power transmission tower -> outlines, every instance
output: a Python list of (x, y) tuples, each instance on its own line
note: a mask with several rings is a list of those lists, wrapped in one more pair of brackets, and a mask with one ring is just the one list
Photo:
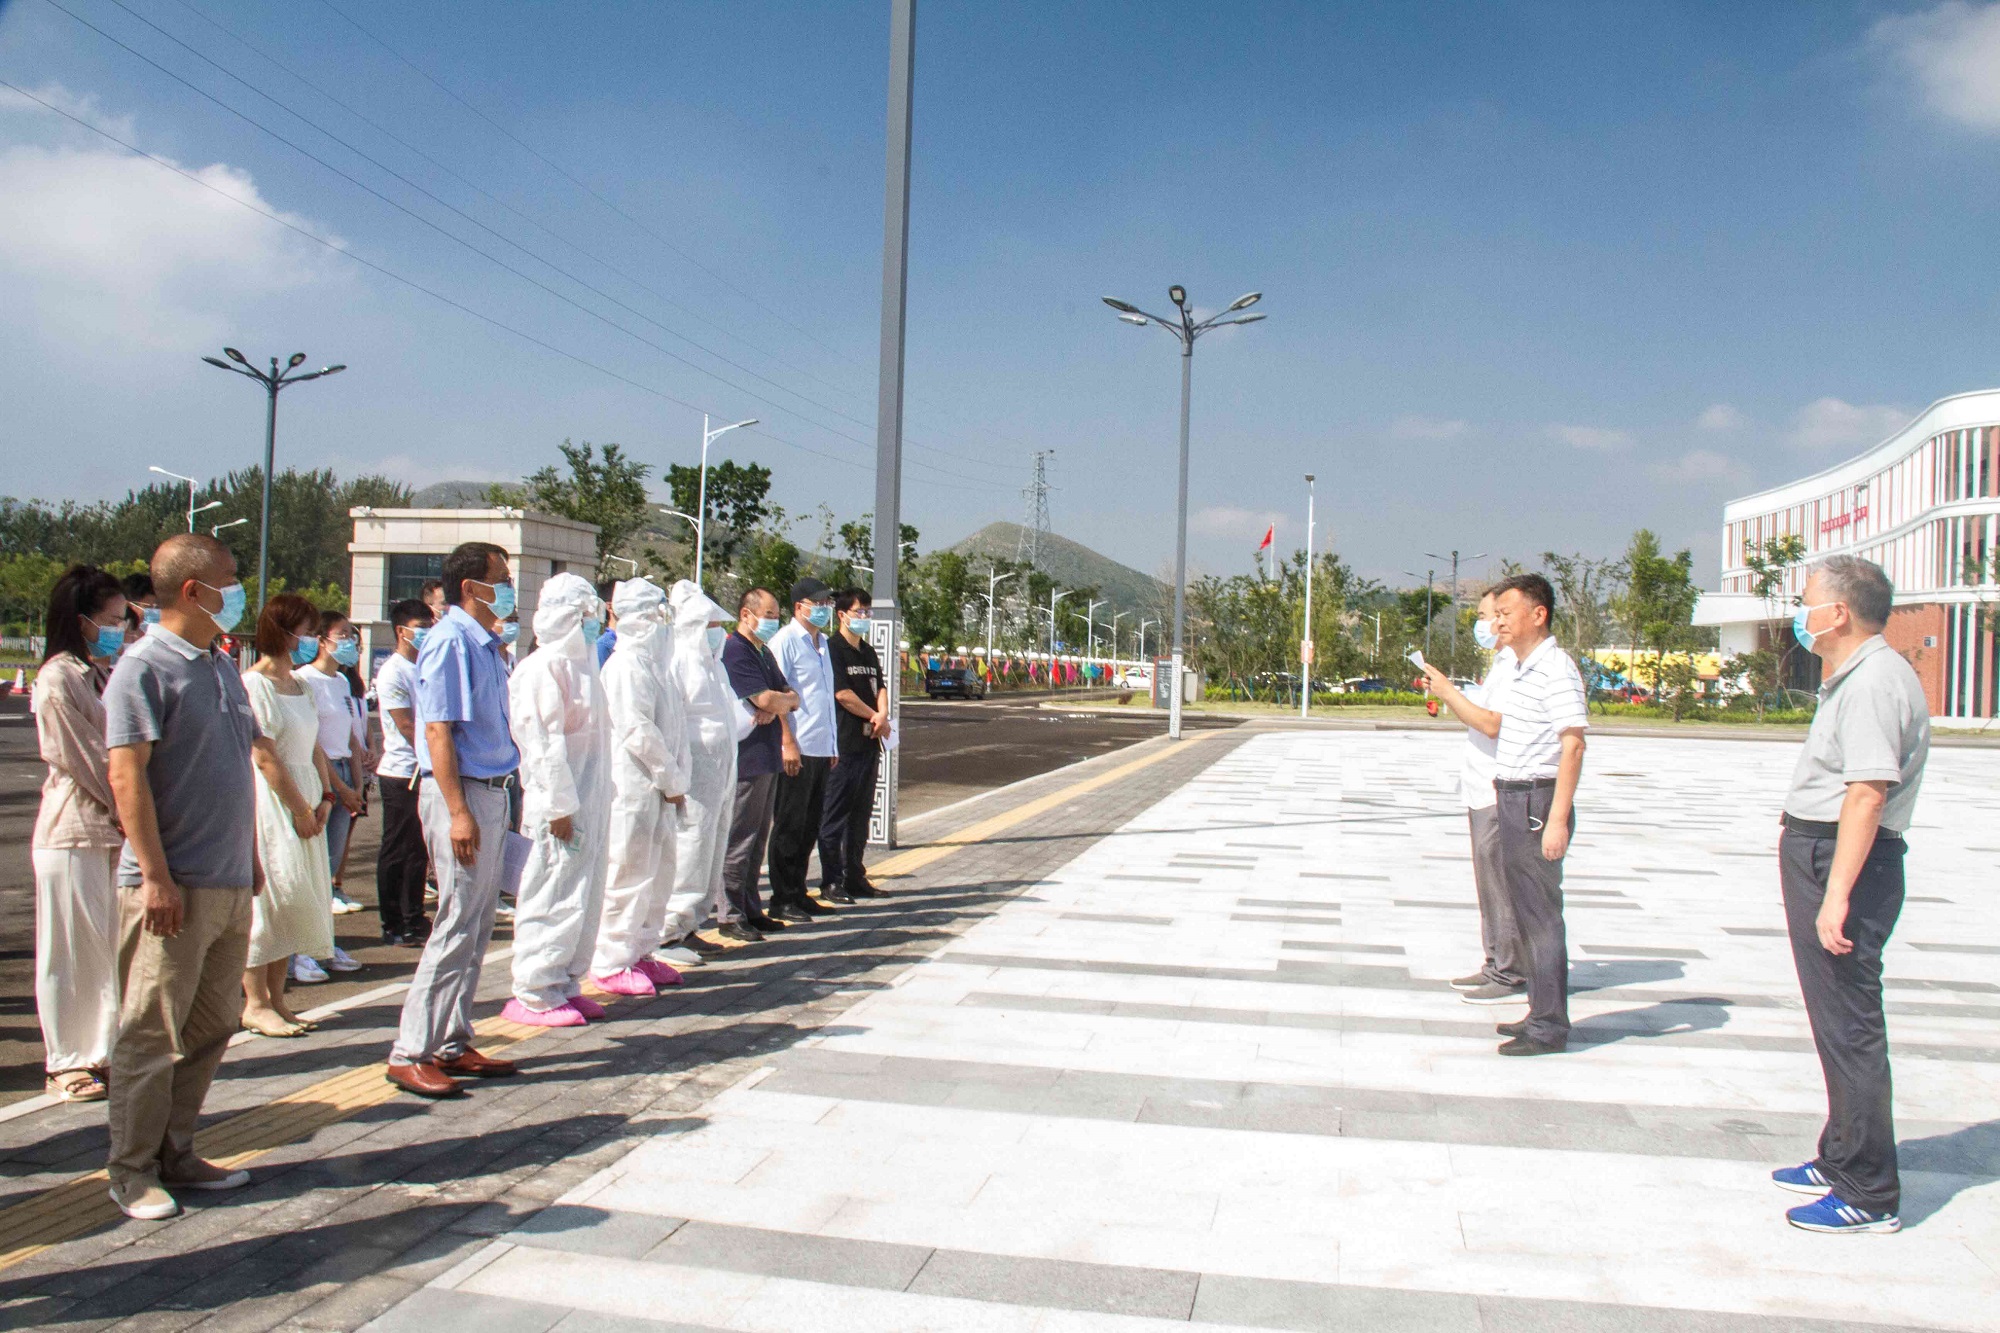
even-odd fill
[(1047, 460), (1054, 456), (1055, 450), (1039, 450), (1033, 454), (1033, 480), (1022, 492), (1026, 502), (1026, 512), (1019, 536), (1016, 559), (1032, 568), (1039, 569), (1043, 540), (1050, 528), (1048, 497), (1051, 487), (1047, 478)]

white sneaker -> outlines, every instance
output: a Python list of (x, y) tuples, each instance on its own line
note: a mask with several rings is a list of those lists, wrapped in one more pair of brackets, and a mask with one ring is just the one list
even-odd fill
[(332, 897), (332, 912), (337, 915), (358, 913), (364, 910), (363, 904), (346, 896), (342, 890), (334, 889)]
[(655, 950), (649, 955), (653, 959), (683, 969), (700, 965), (703, 960), (701, 955), (692, 949), (676, 944), (670, 944)]
[(298, 984), (312, 984), (324, 982), (329, 979), (328, 973), (314, 960), (305, 955), (294, 955), (290, 973), (291, 980)]
[(324, 963), (324, 968), (332, 972), (349, 973), (361, 970), (364, 965), (336, 945), (331, 958)]
[(123, 1192), (114, 1184), (108, 1192), (111, 1199), (127, 1217), (137, 1220), (163, 1220), (177, 1216), (182, 1210), (178, 1202), (156, 1182), (135, 1182)]
[(496, 921), (511, 922), (515, 920), (516, 914), (514, 903), (502, 899), (495, 909)]

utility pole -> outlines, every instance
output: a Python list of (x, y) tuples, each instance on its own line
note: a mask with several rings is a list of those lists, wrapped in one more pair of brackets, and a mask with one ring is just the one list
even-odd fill
[(1053, 663), (1057, 650), (1057, 605), (1060, 599), (1069, 595), (1071, 590), (1056, 590), (1052, 588), (1049, 607), (1050, 623), (1049, 654)]
[(1048, 494), (1051, 488), (1047, 478), (1047, 460), (1053, 457), (1057, 451), (1050, 449), (1034, 451), (1032, 480), (1022, 493), (1027, 502), (1025, 519), (1017, 544), (1017, 559), (1032, 569), (1038, 569), (1043, 542), (1050, 529)]
[[(1450, 587), (1451, 629), (1450, 648), (1452, 669), (1457, 670), (1458, 606), (1458, 574), (1460, 558), (1460, 551), (1455, 548), (1448, 554), (1451, 564)], [(1442, 559), (1446, 557), (1432, 553), (1426, 553), (1428, 559)], [(1466, 558), (1471, 559), (1483, 559), (1487, 553), (1478, 553)]]
[[(1434, 584), (1435, 568), (1426, 571), (1426, 609), (1425, 613), (1426, 621), (1424, 635), (1424, 654), (1428, 661), (1431, 649), (1431, 633), (1434, 616), (1434, 599), (1432, 593)], [(1404, 571), (1405, 575), (1412, 578), (1416, 577), (1415, 571)]]
[(1300, 717), (1308, 717), (1314, 652), (1312, 629), (1312, 586), (1314, 549), (1314, 474), (1306, 474), (1305, 479), (1308, 485), (1308, 506), (1305, 585), (1304, 630), (1301, 647), (1303, 687), (1300, 698)]
[(989, 674), (992, 670), (994, 627), (994, 619), (996, 603), (995, 593), (998, 583), (1016, 576), (1013, 572), (1002, 574), (990, 568), (989, 573), (989, 586), (985, 596), (988, 603), (986, 635), (986, 663)]
[[(898, 652), (902, 623), (896, 599), (902, 550), (900, 512), (908, 263), (909, 187), (911, 162), (915, 0), (891, 0), (890, 54), (887, 93), (885, 199), (879, 375), (874, 549), (875, 563), (870, 638), (883, 664), (892, 732), (900, 729), (901, 660)], [(872, 844), (894, 847), (896, 843), (896, 803), (900, 748), (883, 747), (868, 838)]]

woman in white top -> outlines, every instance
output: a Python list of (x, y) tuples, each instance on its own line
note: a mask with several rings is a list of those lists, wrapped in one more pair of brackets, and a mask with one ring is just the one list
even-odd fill
[(324, 829), (334, 805), (329, 764), (319, 745), (319, 718), (314, 696), (294, 670), (318, 657), (319, 611), (296, 594), (278, 594), (266, 604), (258, 620), (255, 639), (259, 657), (243, 678), (260, 734), (251, 753), (257, 776), (257, 844), (267, 883), (254, 902), (251, 938), (245, 977), (244, 1028), (271, 1037), (296, 1037), (311, 1029), (284, 1002), (285, 981), (292, 956), (327, 957), (333, 952), (330, 870)]
[[(326, 829), (330, 872), (342, 862), (354, 818), (363, 807), (353, 756), (353, 720), (349, 700), (351, 687), (342, 670), (358, 661), (359, 639), (347, 616), (332, 610), (321, 613), (318, 625), (318, 653), (314, 661), (296, 674), (312, 691), (318, 715), (318, 742), (328, 761), (334, 805)], [(361, 912), (363, 906), (335, 888), (330, 893), (335, 914)], [(339, 952), (334, 958), (334, 970), (348, 971), (360, 966)]]
[(30, 845), (36, 891), (36, 1000), (46, 1057), (46, 1093), (64, 1101), (100, 1101), (108, 1095), (104, 1076), (117, 1026), (119, 915), (115, 867), (122, 841), (109, 788), (104, 709), (100, 701), (109, 668), (123, 646), (127, 604), (117, 579), (101, 569), (75, 565), (62, 574), (51, 589), (47, 652), (36, 677), (32, 699), (41, 756), (49, 768)]

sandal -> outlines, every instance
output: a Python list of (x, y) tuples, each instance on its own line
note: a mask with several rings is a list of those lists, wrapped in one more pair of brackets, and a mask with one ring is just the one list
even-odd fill
[(92, 1102), (105, 1100), (108, 1095), (108, 1088), (96, 1072), (86, 1069), (75, 1069), (49, 1075), (46, 1080), (45, 1092), (63, 1102)]

